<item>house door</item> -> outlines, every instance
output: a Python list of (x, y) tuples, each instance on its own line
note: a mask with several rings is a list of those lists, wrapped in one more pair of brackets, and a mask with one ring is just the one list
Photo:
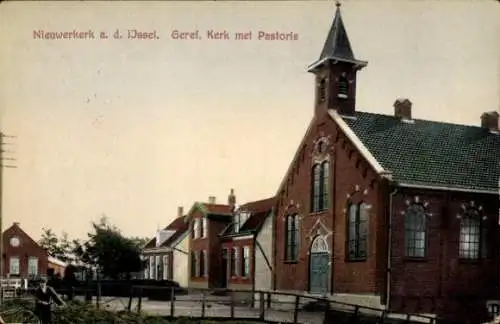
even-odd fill
[(221, 284), (221, 288), (226, 288), (227, 286), (228, 277), (227, 273), (228, 263), (228, 253), (227, 249), (223, 249), (222, 251), (221, 266), (221, 272), (220, 270), (221, 278), (220, 280)]
[(328, 247), (326, 240), (323, 237), (319, 236), (314, 239), (314, 240), (311, 246), (310, 255), (310, 261), (309, 282), (310, 292), (314, 294), (321, 294), (323, 295), (328, 293), (329, 280), (330, 270), (330, 255)]

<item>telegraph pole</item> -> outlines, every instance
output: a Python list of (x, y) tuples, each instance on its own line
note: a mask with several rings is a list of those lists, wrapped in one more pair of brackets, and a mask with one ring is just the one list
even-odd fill
[[(5, 156), (5, 153), (13, 153), (4, 149), (5, 146), (11, 144), (4, 141), (5, 138), (15, 138), (15, 136), (9, 136), (0, 131), (0, 258), (1, 262), (0, 267), (0, 280), (4, 278), (4, 273), (5, 261), (3, 255), (4, 246), (3, 245), (3, 205), (3, 187), (4, 183), (3, 174), (4, 168), (16, 168), (16, 166), (7, 161), (15, 161), (15, 159), (11, 157)], [(0, 298), (0, 302), (4, 301), (3, 300), (3, 289), (2, 289)]]

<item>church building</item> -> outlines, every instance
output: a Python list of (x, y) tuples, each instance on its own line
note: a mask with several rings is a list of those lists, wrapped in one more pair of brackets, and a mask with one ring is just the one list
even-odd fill
[(499, 113), (488, 108), (477, 120), (477, 125), (461, 125), (415, 118), (420, 115), (409, 98), (395, 98), (393, 115), (360, 111), (356, 106), (357, 78), (368, 63), (355, 57), (342, 18), (339, 4), (334, 19), (319, 57), (307, 70), (314, 75), (315, 91), (314, 115), (277, 192), (274, 225), (274, 289), (327, 296), (340, 301), (383, 308), (402, 313), (434, 314), (452, 319), (473, 318), (476, 323), (486, 314), (488, 301), (499, 299), (499, 262), (498, 254), (500, 151)]

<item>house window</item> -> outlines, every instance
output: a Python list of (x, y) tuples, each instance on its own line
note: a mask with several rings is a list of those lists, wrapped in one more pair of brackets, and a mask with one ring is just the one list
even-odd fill
[(482, 229), (480, 217), (479, 213), (476, 209), (468, 208), (464, 214), (461, 219), (460, 226), (460, 231), (459, 254), (460, 258), (466, 259), (473, 260), (479, 259), (481, 255), (481, 246), (484, 242), (482, 239)]
[(250, 248), (247, 246), (246, 246), (242, 249), (243, 251), (242, 253), (243, 255), (241, 276), (244, 277), (248, 277), (250, 273)]
[(154, 258), (153, 256), (149, 256), (149, 279), (154, 279), (155, 275), (154, 274), (155, 267), (154, 264)]
[(236, 248), (232, 248), (231, 259), (231, 276), (233, 277), (237, 277), (238, 275), (238, 258), (239, 260), (238, 249)]
[(202, 221), (202, 225), (201, 228), (202, 226), (201, 234), (202, 232), (202, 237), (205, 238), (208, 236), (208, 223), (206, 218), (203, 218)]
[(405, 227), (405, 257), (414, 257), (421, 258), (425, 257), (426, 253), (426, 215), (425, 210), (423, 206), (418, 204), (413, 204), (409, 206), (405, 213), (404, 219)]
[(191, 253), (191, 277), (196, 277), (197, 275), (197, 261), (196, 254), (193, 250)]
[(29, 257), (28, 262), (28, 276), (37, 276), (38, 274), (38, 257)]
[(200, 219), (195, 219), (193, 222), (193, 229), (192, 238), (194, 238), (195, 239), (200, 237)]
[(171, 280), (170, 269), (169, 254), (165, 254), (167, 255), (163, 255), (163, 279), (166, 280)]
[(163, 273), (163, 264), (161, 259), (161, 255), (160, 257), (159, 255), (155, 257), (156, 269), (156, 279), (159, 280), (163, 280), (164, 278), (162, 277)]
[(344, 75), (342, 75), (339, 77), (338, 84), (338, 92), (337, 96), (340, 98), (347, 98), (348, 96), (348, 91), (349, 83), (347, 79)]
[(201, 276), (206, 276), (207, 272), (206, 265), (206, 252), (207, 251), (203, 250), (201, 252), (200, 250), (199, 261), (199, 265), (200, 271), (199, 269), (200, 275)]
[(20, 273), (20, 258), (18, 257), (10, 257), (9, 264), (9, 274), (12, 275), (19, 275)]
[(320, 80), (318, 89), (319, 95), (319, 101), (322, 102), (326, 100), (326, 82), (325, 78), (324, 78)]
[(318, 212), (324, 210), (328, 208), (329, 196), (329, 161), (323, 161), (325, 162), (314, 164), (312, 171), (312, 202), (311, 206), (312, 208), (311, 212)]
[(298, 259), (299, 251), (299, 243), (300, 233), (299, 216), (296, 214), (286, 216), (286, 235), (285, 258), (286, 261), (295, 261)]
[(366, 258), (367, 250), (368, 219), (368, 209), (366, 203), (362, 203), (360, 204), (350, 204), (348, 210), (349, 211), (348, 218), (348, 255), (349, 259), (362, 259)]

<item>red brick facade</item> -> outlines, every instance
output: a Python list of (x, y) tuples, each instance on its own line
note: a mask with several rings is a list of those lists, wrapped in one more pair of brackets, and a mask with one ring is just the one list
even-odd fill
[[(3, 232), (3, 271), (4, 277), (9, 276), (15, 278), (28, 278), (29, 276), (28, 266), (30, 258), (37, 258), (37, 276), (46, 276), (48, 267), (48, 254), (46, 250), (41, 247), (25, 232), (20, 228), (19, 223), (15, 223)], [(19, 273), (10, 274), (10, 263), (14, 258), (19, 261)]]
[[(252, 289), (254, 269), (254, 237), (252, 236), (248, 238), (227, 239), (222, 245), (222, 249), (227, 251), (227, 256), (228, 260), (227, 264), (228, 284), (229, 288), (236, 287), (234, 288), (240, 289), (245, 288)], [(243, 275), (244, 259), (244, 248), (248, 249), (249, 265), (248, 274)], [(234, 266), (236, 269), (234, 275), (231, 270), (232, 267), (231, 260), (236, 260)], [(237, 251), (236, 255), (236, 259), (231, 258), (235, 250)]]

